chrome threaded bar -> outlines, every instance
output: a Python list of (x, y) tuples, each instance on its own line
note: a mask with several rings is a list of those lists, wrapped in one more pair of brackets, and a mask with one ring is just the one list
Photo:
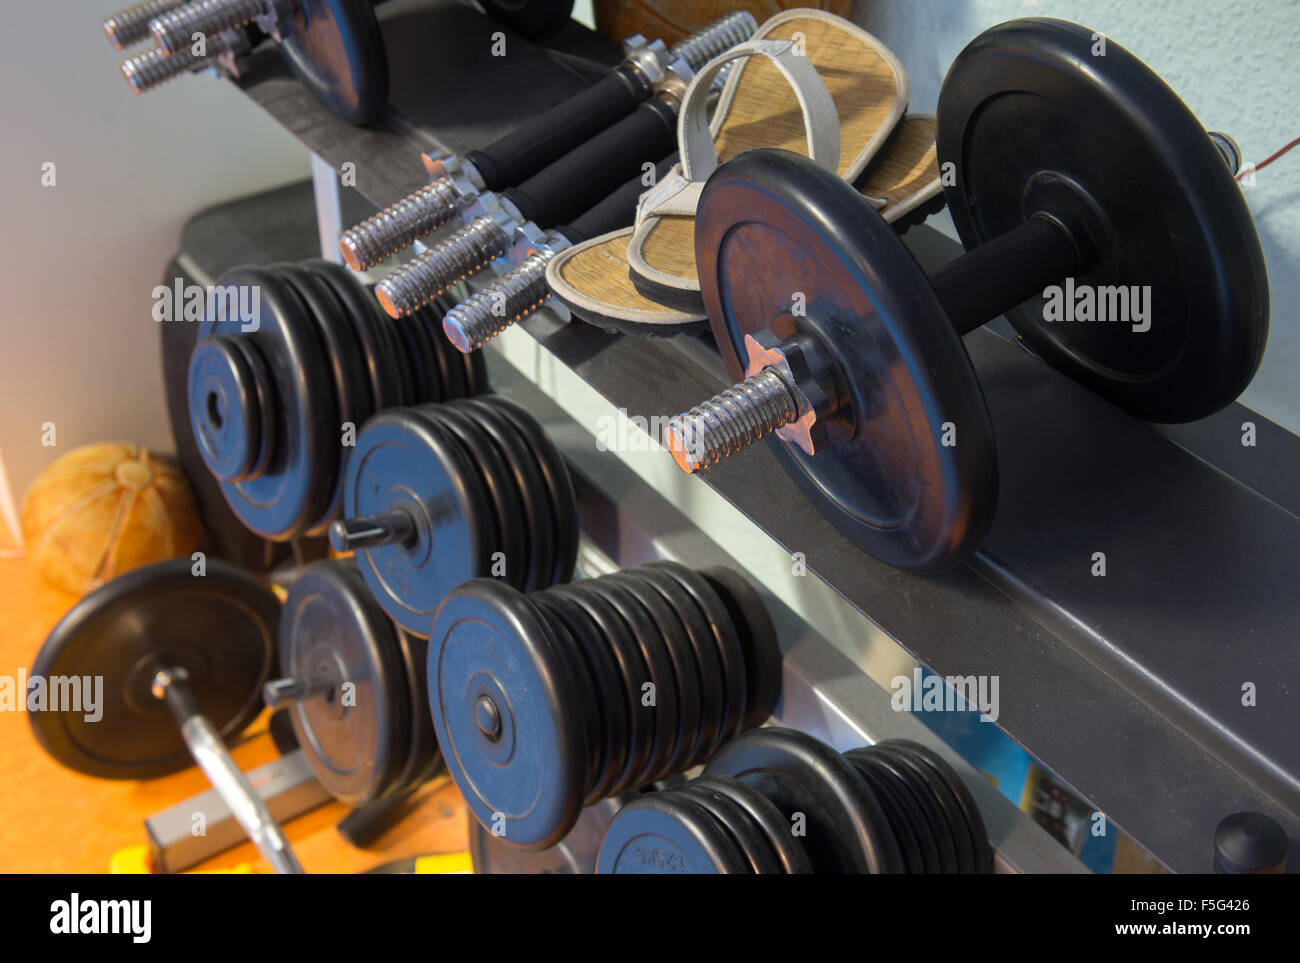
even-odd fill
[(116, 49), (121, 50), (140, 42), (150, 37), (150, 21), (159, 16), (183, 4), (186, 0), (142, 0), (142, 1), (113, 14), (103, 20), (102, 27), (109, 41)]
[(551, 296), (546, 281), (546, 270), (556, 251), (547, 247), (529, 256), (515, 270), (454, 307), (444, 317), (443, 328), (448, 339), (461, 353), (468, 353), (481, 347), (508, 327), (537, 309)]
[(757, 31), (757, 23), (753, 15), (747, 11), (738, 11), (718, 19), (703, 29), (674, 45), (670, 50), (670, 59), (683, 59), (693, 70), (697, 70), (718, 55), (750, 38)]
[(448, 239), (436, 245), (392, 272), (376, 284), (375, 294), (387, 313), (394, 318), (404, 317), (415, 312), (456, 282), (478, 271), (493, 259), (504, 253), (510, 242), (510, 235), (497, 221), (489, 217), (479, 217)]
[(342, 233), (339, 239), (339, 249), (346, 263), (354, 270), (361, 271), (373, 266), (430, 234), (454, 216), (460, 196), (449, 178), (440, 178)]
[(154, 18), (149, 26), (158, 46), (169, 54), (174, 54), (189, 47), (196, 33), (210, 38), (232, 29), (246, 25), (267, 12), (268, 0), (196, 0), (186, 5), (172, 9)]
[(708, 468), (797, 419), (798, 403), (789, 386), (776, 370), (768, 368), (725, 390), (687, 412), (670, 419), (663, 441), (681, 469), (689, 474)]
[(156, 47), (140, 55), (130, 58), (122, 63), (121, 71), (129, 87), (137, 94), (145, 92), (179, 75), (206, 66), (221, 54), (236, 49), (231, 37), (235, 35), (221, 35), (208, 39), (206, 55), (199, 57), (185, 49), (170, 56)]

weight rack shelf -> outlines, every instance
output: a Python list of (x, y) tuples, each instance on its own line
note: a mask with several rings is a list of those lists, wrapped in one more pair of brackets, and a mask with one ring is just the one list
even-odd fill
[[(763, 446), (710, 470), (701, 482), (679, 475), (664, 451), (621, 458), (661, 492), (716, 544), (747, 561), (745, 566), (793, 611), (786, 646), (787, 686), (778, 717), (842, 748), (893, 733), (900, 721), (879, 686), (911, 670), (908, 655), (942, 676), (997, 675), (1003, 700), (997, 725), (1173, 870), (1202, 872), (1211, 867), (1213, 828), (1224, 815), (1245, 807), (1267, 811), (1300, 837), (1300, 742), (1295, 741), (1298, 662), (1290, 648), (1300, 636), (1300, 599), (1289, 584), (1300, 566), (1300, 439), (1237, 403), (1198, 424), (1158, 429), (1135, 420), (1051, 369), (993, 329), (965, 338), (986, 395), (997, 437), (1002, 482), (997, 521), (979, 553), (963, 567), (938, 579), (897, 572), (861, 553), (814, 511)], [(340, 222), (337, 171), (354, 164), (357, 192), (378, 209), (427, 182), (418, 154), (437, 147), (460, 152), (483, 146), (524, 118), (583, 86), (574, 58), (614, 64), (616, 47), (573, 23), (551, 43), (571, 55), (562, 61), (510, 36), (507, 57), (491, 57), (488, 35), (497, 28), (455, 0), (398, 0), (380, 11), (394, 80), (391, 107), (370, 129), (354, 128), (331, 116), (306, 93), (271, 50), (256, 53), (239, 87), (313, 153), (320, 232), (328, 257)], [(637, 432), (635, 419), (682, 412), (728, 383), (712, 346), (691, 338), (635, 340), (564, 322), (545, 309), (492, 344), (494, 369), (505, 357), (591, 433), (595, 417), (620, 417), (619, 431)], [(601, 521), (584, 512), (584, 531), (620, 564), (634, 564), (664, 550), (628, 537), (624, 500), (614, 499)], [(1050, 859), (1023, 839), (1041, 840), (1010, 817), (992, 831), (1003, 865), (1024, 869)], [(906, 242), (926, 269), (946, 262), (961, 249), (939, 233), (923, 226), (907, 233)], [(790, 577), (789, 552), (804, 553), (808, 577)], [(1091, 576), (1092, 555), (1106, 552), (1108, 575)], [(1241, 445), (1242, 423), (1257, 425), (1257, 446)], [(1242, 707), (1242, 685), (1257, 688), (1257, 708)], [(803, 646), (801, 634), (835, 639), (835, 646)]]

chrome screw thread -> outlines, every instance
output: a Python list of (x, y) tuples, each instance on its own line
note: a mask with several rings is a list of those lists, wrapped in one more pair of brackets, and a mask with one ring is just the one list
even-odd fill
[(148, 25), (158, 46), (168, 54), (174, 54), (189, 47), (195, 34), (211, 37), (248, 24), (268, 12), (269, 0), (195, 0), (185, 5), (174, 8), (154, 18)]
[(164, 13), (183, 4), (186, 0), (144, 0), (113, 14), (103, 20), (102, 27), (109, 41), (116, 49), (121, 50), (140, 42), (150, 37), (150, 21)]
[(757, 30), (757, 21), (749, 11), (737, 11), (721, 18), (670, 48), (669, 60), (682, 59), (695, 71), (723, 52), (749, 39)]
[(235, 35), (224, 34), (207, 38), (207, 53), (203, 56), (196, 56), (188, 49), (169, 55), (156, 47), (140, 55), (130, 58), (122, 63), (121, 71), (129, 87), (137, 94), (143, 93), (179, 75), (210, 64), (221, 54), (236, 49)]
[(390, 273), (377, 283), (374, 293), (387, 313), (395, 319), (414, 313), (455, 283), (480, 269), (493, 259), (504, 253), (510, 242), (510, 237), (506, 230), (491, 217), (479, 217), (455, 234)]
[(431, 233), (447, 221), (455, 211), (460, 196), (449, 178), (440, 178), (340, 234), (339, 249), (346, 263), (354, 270), (361, 271), (373, 266)]
[(744, 449), (780, 428), (795, 421), (798, 415), (798, 403), (786, 382), (776, 370), (768, 368), (723, 391), (685, 413), (671, 418), (665, 431), (664, 443), (681, 469), (688, 473), (696, 473)]
[(510, 273), (459, 304), (446, 313), (443, 324), (446, 337), (461, 352), (468, 353), (481, 347), (514, 323), (536, 310), (551, 297), (546, 280), (547, 266), (557, 252), (548, 246), (532, 254)]

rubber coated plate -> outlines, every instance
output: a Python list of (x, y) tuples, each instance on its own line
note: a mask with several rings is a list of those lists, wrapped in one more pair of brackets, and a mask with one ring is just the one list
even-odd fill
[(547, 593), (570, 600), (584, 611), (598, 628), (609, 652), (616, 662), (621, 680), (620, 690), (609, 693), (612, 701), (622, 698), (629, 734), (626, 745), (624, 768), (618, 773), (610, 793), (617, 794), (639, 787), (646, 781), (644, 777), (646, 766), (654, 747), (655, 720), (652, 714), (643, 710), (641, 703), (641, 687), (648, 675), (645, 662), (628, 626), (609, 602), (583, 582), (557, 587)]
[(574, 700), (570, 708), (580, 715), (580, 723), (587, 736), (587, 762), (582, 791), (583, 805), (591, 796), (591, 791), (600, 777), (601, 755), (598, 749), (601, 731), (600, 710), (596, 700), (593, 678), (575, 640), (565, 624), (541, 598), (540, 593), (526, 598), (546, 633), (551, 650), (566, 663), (568, 675), (574, 682)]
[(430, 305), (424, 305), (409, 317), (421, 327), (433, 350), (432, 358), (439, 372), (441, 400), (445, 401), (468, 396), (476, 393), (469, 390), (465, 380), (464, 366), (453, 356), (458, 354), (447, 342), (442, 330), (441, 311)]
[(1251, 380), (1263, 354), (1268, 334), (1269, 296), (1264, 259), (1249, 209), (1223, 158), (1191, 111), (1141, 60), (1108, 39), (1104, 56), (1094, 56), (1097, 34), (1078, 25), (1055, 20), (1027, 19), (1004, 23), (981, 34), (962, 51), (949, 70), (938, 103), (937, 149), (940, 163), (954, 163), (960, 176), (944, 190), (953, 220), (967, 249), (1014, 228), (1036, 210), (1063, 211), (1086, 223), (1103, 248), (1101, 267), (1075, 279), (1076, 285), (1150, 288), (1149, 330), (1139, 332), (1127, 321), (1045, 322), (1041, 298), (1006, 314), (1041, 358), (1143, 420), (1188, 422), (1211, 414), (1234, 400)]
[[(193, 764), (170, 709), (150, 693), (155, 672), (169, 665), (186, 669), (199, 709), (229, 743), (262, 711), (261, 689), (273, 667), (280, 604), (273, 594), (244, 569), (210, 558), (203, 576), (194, 575), (190, 558), (144, 566), (110, 581), (82, 599), (54, 626), (32, 664), (31, 678), (93, 680), (99, 690), (98, 716), (87, 720), (86, 704), (27, 712), (37, 740), (58, 763), (89, 776), (117, 779), (148, 779), (175, 772)], [(23, 693), (30, 711), (34, 693)]]
[(905, 863), (905, 871), (910, 874), (936, 874), (942, 872), (942, 865), (935, 840), (928, 821), (916, 800), (898, 783), (888, 768), (882, 766), (871, 749), (848, 750), (844, 755), (857, 769), (876, 795), (889, 820)]
[(750, 874), (750, 866), (733, 839), (701, 804), (676, 793), (652, 793), (634, 800), (620, 810), (607, 830), (599, 851), (597, 872), (601, 874)]
[(441, 763), (441, 759), (428, 710), (427, 669), (427, 641), (400, 629), (394, 630), (411, 704), (411, 723), (405, 762), (390, 784), (387, 795), (405, 793), (417, 787), (431, 777)]
[(971, 837), (965, 816), (960, 805), (945, 780), (928, 764), (928, 760), (919, 756), (910, 748), (893, 743), (877, 745), (876, 750), (906, 766), (913, 775), (918, 788), (928, 792), (940, 809), (949, 828), (957, 860), (957, 873), (968, 874), (976, 872), (975, 844)]
[(765, 722), (774, 712), (781, 693), (783, 663), (776, 632), (762, 597), (746, 578), (728, 567), (701, 569), (700, 574), (718, 594), (732, 618), (745, 657), (747, 694), (744, 728), (753, 728)]
[(492, 519), (493, 549), (503, 554), (505, 565), (502, 581), (523, 589), (527, 573), (528, 538), (522, 503), (515, 488), (513, 475), (492, 440), (475, 419), (468, 414), (445, 405), (430, 406), (421, 408), (423, 416), (441, 425), (457, 438), (475, 465), (484, 485)]
[(396, 362), (385, 337), (373, 319), (372, 310), (373, 297), (344, 267), (330, 262), (314, 260), (303, 262), (303, 266), (328, 283), (344, 308), (344, 312), (362, 349), (362, 358), (370, 388), (371, 410), (378, 411), (401, 404), (397, 386), (389, 378), (389, 371)]
[(579, 714), (571, 710), (577, 692), (565, 661), (551, 651), (549, 639), (524, 596), (507, 585), (477, 578), (454, 590), (439, 609), (430, 642), (429, 675), (430, 706), (439, 742), (450, 771), (475, 817), (490, 830), (501, 829), (505, 843), (528, 849), (543, 849), (560, 841), (576, 821), (582, 802), (589, 747)]
[(458, 442), (413, 409), (393, 409), (377, 414), (366, 423), (347, 462), (344, 489), (344, 514), (350, 518), (402, 509), (416, 521), (413, 539), (361, 550), (357, 555), (365, 581), (388, 613), (401, 627), (423, 638), (427, 637), (434, 612), (451, 589), (486, 570), (490, 551), (490, 517), (474, 466)]
[(491, 396), (491, 402), (512, 424), (528, 444), (544, 480), (550, 498), (556, 541), (556, 557), (549, 584), (560, 584), (572, 580), (578, 551), (579, 525), (574, 487), (567, 466), (554, 444), (534, 417), (512, 400), (499, 396)]
[(569, 600), (544, 591), (529, 598), (563, 624), (583, 662), (582, 673), (590, 680), (595, 718), (588, 731), (593, 735), (592, 772), (584, 804), (590, 805), (608, 796), (616, 778), (626, 762), (628, 725), (622, 692), (623, 686), (617, 667), (595, 625), (582, 609)]
[(890, 773), (894, 779), (896, 788), (906, 793), (924, 814), (937, 848), (940, 862), (940, 872), (947, 874), (963, 873), (955, 829), (940, 801), (930, 789), (921, 773), (910, 759), (900, 757), (898, 753), (880, 749), (876, 747), (872, 754), (873, 762)]
[(749, 684), (744, 650), (734, 621), (718, 592), (699, 573), (678, 563), (666, 560), (650, 562), (648, 567), (660, 569), (672, 577), (689, 592), (709, 623), (721, 662), (724, 682), (725, 710), (721, 729), (713, 749), (741, 732), (746, 715)]
[(751, 820), (746, 811), (727, 796), (710, 787), (691, 782), (673, 791), (700, 803), (730, 835), (748, 862), (753, 874), (780, 874), (783, 870), (780, 862), (762, 830)]
[(852, 765), (829, 746), (804, 733), (794, 730), (768, 727), (749, 731), (722, 748), (705, 768), (705, 774), (733, 776), (753, 786), (778, 806), (789, 822), (800, 811), (806, 818), (806, 845), (818, 872), (902, 873), (902, 859), (884, 813), (868, 786)]
[[(549, 578), (555, 567), (556, 536), (550, 501), (541, 473), (525, 441), (507, 418), (487, 399), (478, 398), (451, 402), (451, 406), (476, 419), (480, 426), (491, 438), (514, 477), (515, 488), (523, 508), (527, 534), (528, 554), (525, 566), (524, 590), (529, 592), (550, 587)], [(508, 558), (507, 565), (519, 563)]]
[[(222, 491), (233, 511), (249, 528), (269, 539), (282, 540), (296, 536), (316, 519), (312, 512), (324, 504), (334, 479), (320, 470), (321, 462), (337, 447), (337, 407), (324, 344), (314, 324), (307, 318), (296, 295), (270, 270), (245, 266), (226, 273), (218, 283), (199, 329), (199, 338), (228, 336), (252, 338), (270, 370), (276, 403), (269, 415), (277, 441), (275, 454), (266, 473), (255, 479), (221, 483)], [(222, 416), (205, 403), (190, 412), (193, 418), (216, 420)], [(249, 320), (227, 314), (235, 305), (254, 309)]]
[(408, 317), (393, 323), (413, 378), (413, 404), (424, 404), (440, 401), (441, 388), (434, 370), (434, 364), (428, 353), (428, 347), (418, 323), (412, 323)]
[[(716, 342), (733, 380), (741, 381), (747, 362), (744, 334), (765, 329), (784, 339), (798, 333), (810, 337), (839, 365), (847, 413), (829, 423), (830, 441), (815, 457), (774, 437), (769, 441), (782, 465), (819, 511), (860, 548), (891, 565), (931, 573), (952, 567), (973, 550), (991, 525), (998, 492), (992, 427), (974, 371), (959, 338), (921, 269), (890, 227), (850, 185), (801, 156), (780, 150), (749, 151), (717, 168), (704, 187), (695, 222), (695, 249), (702, 293)], [(943, 442), (955, 430), (958, 444)]]
[(961, 808), (970, 835), (974, 843), (976, 856), (976, 872), (989, 874), (994, 872), (994, 855), (980, 811), (966, 784), (947, 761), (932, 750), (918, 743), (904, 739), (890, 739), (879, 743), (886, 748), (892, 746), (910, 750), (916, 760), (929, 766), (946, 784)]
[(375, 799), (385, 792), (406, 758), (411, 706), (394, 629), (354, 571), (346, 563), (320, 562), (307, 566), (294, 581), (281, 616), (279, 647), (281, 671), (286, 678), (324, 677), (329, 683), (328, 690), (300, 701), (291, 708), (295, 734), (317, 779), (336, 798), (355, 807)]
[(624, 802), (619, 799), (607, 799), (583, 810), (575, 826), (561, 842), (550, 848), (536, 852), (521, 851), (502, 842), (470, 815), (468, 821), (469, 850), (475, 874), (526, 875), (555, 874), (595, 874), (598, 849), (607, 827)]
[(813, 873), (812, 862), (801, 840), (794, 835), (792, 825), (772, 802), (751, 786), (735, 778), (718, 775), (702, 775), (695, 780), (695, 785), (712, 788), (722, 793), (746, 810), (749, 816), (764, 833), (781, 866), (781, 871), (790, 875), (804, 875)]
[(334, 114), (351, 124), (366, 124), (380, 116), (389, 99), (389, 74), (386, 52), (378, 22), (369, 0), (297, 0), (297, 13), (282, 30), (281, 52), (306, 89)]
[(636, 577), (653, 587), (670, 607), (685, 633), (683, 638), (689, 643), (692, 665), (690, 671), (697, 685), (702, 715), (697, 726), (697, 733), (684, 767), (696, 765), (709, 757), (720, 742), (726, 708), (726, 701), (721, 663), (708, 621), (688, 591), (668, 573), (656, 566), (642, 566), (635, 570)]

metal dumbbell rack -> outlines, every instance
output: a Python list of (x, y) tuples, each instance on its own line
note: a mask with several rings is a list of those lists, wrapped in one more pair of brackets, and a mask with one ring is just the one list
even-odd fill
[[(691, 479), (645, 434), (651, 419), (683, 410), (728, 382), (722, 362), (704, 340), (615, 338), (544, 309), (490, 344), (492, 383), (537, 412), (578, 475), (587, 572), (668, 555), (692, 565), (736, 564), (764, 586), (776, 616), (785, 654), (785, 689), (776, 718), (844, 749), (890, 737), (908, 737), (939, 749), (967, 778), (985, 815), (1002, 870), (1079, 871), (1080, 864), (910, 715), (890, 710), (888, 681), (921, 663), (940, 675), (998, 675), (1003, 702), (997, 725), (1172, 870), (1209, 872), (1215, 824), (1240, 808), (1264, 810), (1300, 837), (1300, 746), (1282, 708), (1298, 689), (1300, 602), (1291, 584), (1300, 565), (1300, 439), (1239, 404), (1189, 426), (1155, 427), (1135, 420), (1042, 363), (997, 324), (966, 337), (995, 426), (1003, 482), (997, 520), (982, 548), (966, 566), (939, 578), (903, 574), (868, 558), (815, 512), (764, 447)], [(472, 150), (583, 85), (584, 79), (521, 39), (510, 37), (506, 58), (463, 38), (484, 28), (479, 14), (452, 0), (398, 0), (383, 11), (394, 90), (388, 114), (366, 130), (349, 126), (320, 108), (271, 51), (255, 54), (238, 85), (311, 151), (321, 251), (336, 260), (341, 198), (337, 172), (352, 164), (357, 192), (379, 209), (425, 184), (420, 152)], [(615, 46), (573, 24), (551, 43), (574, 55), (613, 65), (619, 56)], [(924, 226), (908, 232), (907, 242), (923, 266), (931, 270), (960, 252), (955, 242)], [(1091, 575), (1094, 552), (1106, 552), (1108, 575)], [(1256, 686), (1257, 708), (1242, 706), (1244, 684)], [(1242, 446), (1245, 422), (1255, 424), (1256, 445)], [(801, 553), (807, 574), (794, 574), (791, 553)]]

